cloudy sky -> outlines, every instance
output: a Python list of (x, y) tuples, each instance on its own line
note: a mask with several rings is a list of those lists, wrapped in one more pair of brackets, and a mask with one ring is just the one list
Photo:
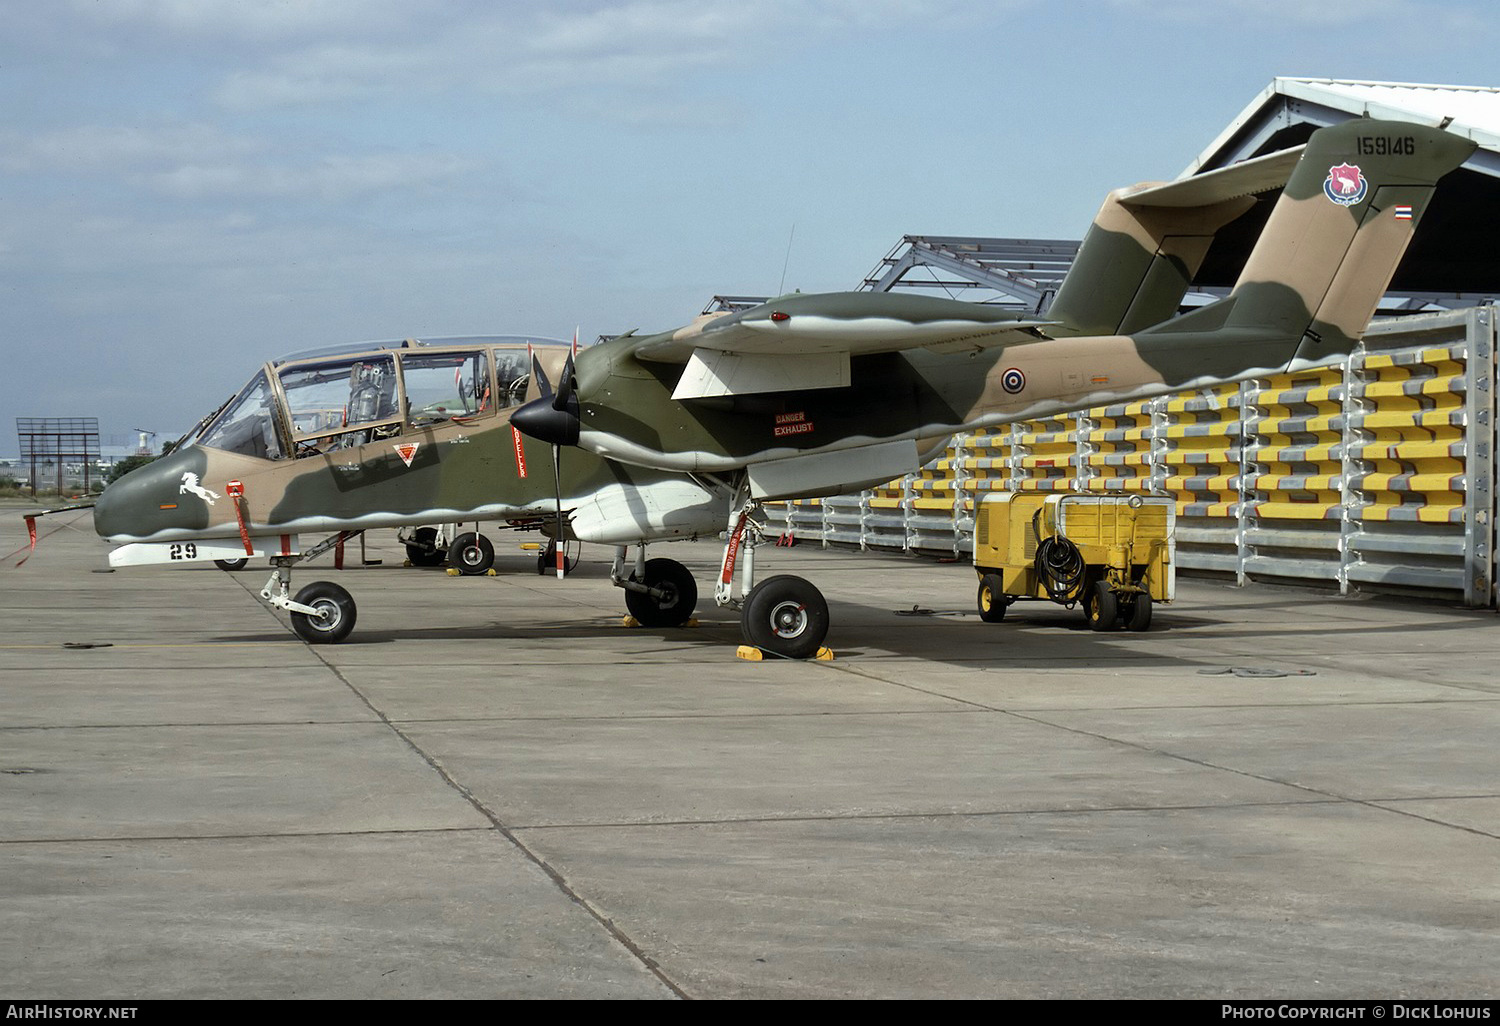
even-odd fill
[(0, 455), (15, 454), (15, 416), (97, 416), (106, 435), (144, 428), (175, 437), (276, 354), (361, 339), (468, 333), (598, 334), (685, 324), (715, 293), (771, 293), (781, 284), (808, 292), (852, 288), (905, 233), (1077, 238), (1108, 188), (1175, 174), (1277, 74), (1500, 86), (1500, 37), (1490, 4), (1476, 0), (1034, 0), (0, 0), (0, 334)]

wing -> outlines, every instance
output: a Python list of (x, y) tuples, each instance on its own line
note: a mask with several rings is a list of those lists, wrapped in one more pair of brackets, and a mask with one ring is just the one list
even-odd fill
[(949, 352), (1043, 339), (1039, 329), (1054, 322), (1026, 319), (1022, 314), (1002, 308), (925, 296), (857, 292), (784, 296), (743, 312), (705, 317), (669, 335), (643, 344), (634, 351), (641, 360), (686, 365), (672, 398), (682, 399), (848, 386), (850, 357), (920, 348)]

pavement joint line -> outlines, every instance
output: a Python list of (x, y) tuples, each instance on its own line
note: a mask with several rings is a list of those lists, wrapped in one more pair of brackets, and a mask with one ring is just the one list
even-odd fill
[(0, 850), (10, 847), (45, 845), (182, 842), (213, 842), (255, 840), (293, 840), (313, 838), (330, 838), (395, 837), (444, 834), (491, 834), (491, 827), (433, 827), (402, 829), (341, 830), (198, 834), (178, 835), (101, 835), (82, 837), (27, 838), (0, 839)]
[[(1025, 809), (943, 810), (916, 812), (829, 813), (813, 815), (750, 816), (704, 819), (593, 821), (511, 824), (508, 829), (515, 831), (560, 831), (574, 829), (647, 829), (688, 827), (946, 819), (972, 819), (1160, 813), (1349, 805), (1351, 800), (1331, 797), (1282, 800), (1171, 805), (1113, 805), (1082, 807), (1049, 807)], [(160, 835), (103, 835), (78, 837), (24, 838), (0, 839), (0, 848), (42, 845), (263, 840), (287, 840), (324, 837), (364, 837), (451, 834), (484, 834), (493, 832), (493, 827), (421, 827), (406, 829), (392, 829)], [(1467, 794), (1412, 797), (1372, 798), (1363, 801), (1370, 803), (1397, 803), (1496, 799), (1500, 794)], [(1455, 826), (1443, 820), (1429, 820), (1439, 826)], [(1483, 831), (1474, 831), (1483, 836), (1496, 836)]]
[(326, 660), (318, 650), (309, 646), (313, 654), (337, 679), (357, 697), (404, 743), (473, 808), (490, 822), (497, 833), (545, 874), (559, 891), (592, 918), (616, 941), (677, 997), (687, 999), (692, 997), (666, 973), (665, 969), (608, 916), (569, 882), (563, 873), (521, 840), (496, 812), (451, 774), (380, 709), (334, 665)]
[(1041, 725), (1054, 727), (1077, 735), (1089, 737), (1197, 766), (1229, 773), (1264, 782), (1292, 788), (1339, 802), (1359, 805), (1487, 838), (1500, 839), (1499, 834), (1377, 804), (1379, 800), (1342, 795), (1314, 786), (1276, 778), (1229, 766), (1224, 766), (1143, 743), (1131, 741), (1075, 727), (1050, 722), (1038, 716), (1014, 713), (1018, 718), (1026, 719)]
[(11, 732), (61, 730), (107, 730), (164, 729), (243, 728), (247, 727), (268, 728), (342, 726), (383, 726), (381, 722), (373, 720), (330, 719), (324, 720), (241, 721), (169, 722), (145, 723), (89, 724), (54, 724), (0, 725), (0, 734)]
[[(289, 647), (302, 644), (294, 640), (282, 641), (226, 642), (220, 641), (157, 643), (108, 642), (106, 647), (113, 649), (135, 650), (140, 649), (172, 649), (206, 647), (253, 647), (282, 646)], [(0, 645), (0, 650), (65, 650), (65, 646), (56, 643), (46, 645), (10, 644)], [(69, 651), (82, 651), (80, 648)]]
[(1226, 811), (1240, 809), (1324, 806), (1348, 804), (1336, 799), (1289, 799), (1284, 801), (1228, 802), (1220, 804), (1154, 805), (1127, 805), (1074, 808), (1054, 807), (1028, 809), (954, 810), (950, 809), (922, 812), (873, 812), (731, 817), (715, 819), (618, 821), (601, 821), (515, 825), (511, 828), (518, 831), (556, 831), (572, 829), (618, 829), (752, 825), (774, 825), (782, 823), (821, 823), (947, 819), (979, 819), (1042, 816), (1079, 816), (1103, 814), (1160, 813), (1203, 811)]

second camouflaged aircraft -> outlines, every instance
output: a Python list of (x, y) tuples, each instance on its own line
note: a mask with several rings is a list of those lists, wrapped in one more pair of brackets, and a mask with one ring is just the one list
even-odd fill
[[(784, 296), (745, 312), (707, 316), (673, 332), (619, 338), (581, 352), (553, 398), (530, 402), (511, 417), (518, 430), (555, 445), (575, 445), (601, 457), (714, 481), (732, 497), (725, 508), (728, 538), (714, 595), (721, 605), (741, 608), (743, 632), (752, 645), (803, 658), (817, 651), (828, 629), (827, 605), (816, 588), (800, 578), (779, 575), (734, 595), (735, 562), (756, 540), (754, 514), (764, 500), (828, 495), (875, 485), (916, 469), (955, 432), (1279, 373), (1330, 361), (1358, 343), (1442, 177), (1468, 159), (1476, 144), (1431, 126), (1362, 119), (1315, 131), (1305, 146), (1173, 183), (1120, 189), (1106, 199), (1044, 321), (955, 300), (870, 293)], [(1255, 204), (1254, 196), (1286, 185), (1230, 296), (1184, 315), (1173, 317), (1216, 232)]]

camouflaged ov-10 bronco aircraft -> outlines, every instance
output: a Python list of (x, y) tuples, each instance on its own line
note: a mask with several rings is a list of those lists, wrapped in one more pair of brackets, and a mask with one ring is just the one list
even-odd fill
[[(756, 542), (754, 513), (764, 499), (835, 494), (887, 481), (917, 468), (955, 432), (1267, 375), (1326, 362), (1357, 344), (1441, 179), (1475, 151), (1475, 143), (1421, 124), (1361, 119), (1315, 131), (1305, 146), (1173, 183), (1120, 189), (1108, 196), (1044, 320), (953, 300), (875, 293), (784, 296), (747, 311), (706, 316), (681, 329), (642, 337), (631, 334), (579, 352), (553, 397), (528, 403), (510, 418), (516, 428), (538, 440), (581, 448), (603, 458), (714, 481), (733, 496), (726, 505), (728, 538), (714, 595), (719, 604), (741, 607), (743, 633), (752, 644), (787, 656), (807, 657), (819, 649), (828, 627), (827, 605), (816, 588), (800, 578), (779, 575), (734, 595), (734, 570), (742, 546)], [(1255, 204), (1254, 196), (1284, 183), (1285, 187), (1230, 296), (1181, 316), (1173, 317), (1216, 232)]]
[[(275, 570), (260, 597), (289, 613), (295, 632), (310, 642), (341, 641), (353, 628), (358, 610), (348, 591), (330, 582), (315, 582), (290, 596), (290, 568), (367, 529), (451, 522), (498, 520), (564, 537), (618, 546), (715, 533), (730, 495), (723, 487), (680, 474), (622, 465), (578, 451), (565, 458), (510, 429), (509, 415), (524, 399), (545, 399), (571, 352), (567, 342), (520, 337), (468, 337), (369, 343), (272, 360), (169, 454), (109, 485), (94, 506), (95, 529), (118, 547), (109, 554), (112, 566), (268, 557)], [(638, 620), (650, 624), (684, 623), (697, 601), (693, 577), (677, 561), (637, 559), (634, 574), (627, 574), (621, 547), (614, 575)], [(327, 542), (303, 550), (299, 534), (332, 532)], [(456, 541), (468, 551), (490, 544), (476, 533)], [(408, 548), (420, 560), (420, 544)]]

